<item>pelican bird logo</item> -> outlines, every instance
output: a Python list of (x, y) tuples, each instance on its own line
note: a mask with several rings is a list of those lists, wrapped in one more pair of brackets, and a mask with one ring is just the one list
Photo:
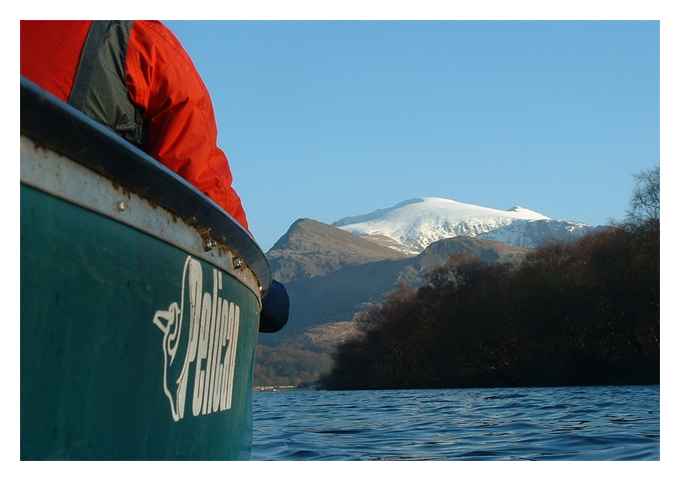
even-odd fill
[[(184, 264), (179, 305), (175, 302), (171, 303), (167, 310), (159, 310), (154, 314), (153, 322), (163, 333), (162, 345), (163, 349), (163, 386), (164, 392), (170, 403), (173, 420), (178, 421), (183, 417), (190, 360), (192, 356), (188, 354), (191, 346), (196, 344), (197, 330), (199, 323), (192, 318), (201, 310), (196, 308), (202, 294), (202, 269), (199, 262), (188, 256)], [(178, 366), (175, 362), (182, 337), (183, 322), (191, 327), (191, 331), (184, 337), (189, 339), (185, 343), (184, 350), (184, 360), (179, 371)], [(186, 319), (186, 304), (190, 304), (189, 311), (192, 319)]]

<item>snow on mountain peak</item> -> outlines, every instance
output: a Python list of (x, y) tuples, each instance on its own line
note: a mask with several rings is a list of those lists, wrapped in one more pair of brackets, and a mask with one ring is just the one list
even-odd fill
[(422, 197), (407, 200), (390, 207), (376, 210), (367, 214), (343, 218), (334, 223), (335, 226), (359, 235), (368, 236), (387, 236), (403, 246), (403, 251), (414, 254), (421, 252), (431, 243), (440, 239), (462, 235), (474, 237), (488, 233), (518, 222), (522, 223), (538, 221), (557, 222), (542, 214), (516, 205), (509, 210), (501, 210), (465, 203), (450, 199), (434, 197)]

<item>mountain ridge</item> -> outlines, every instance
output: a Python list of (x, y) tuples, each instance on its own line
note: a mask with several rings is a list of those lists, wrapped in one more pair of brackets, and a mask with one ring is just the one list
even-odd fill
[(409, 255), (419, 254), (431, 243), (444, 238), (460, 236), (481, 237), (486, 239), (497, 240), (522, 247), (537, 247), (546, 241), (572, 240), (590, 231), (592, 227), (582, 223), (553, 219), (543, 214), (524, 207), (514, 206), (506, 210), (502, 210), (465, 203), (450, 199), (434, 197), (419, 197), (400, 202), (390, 207), (355, 216), (345, 217), (333, 223), (334, 226), (360, 236), (376, 239), (390, 240), (381, 244)]

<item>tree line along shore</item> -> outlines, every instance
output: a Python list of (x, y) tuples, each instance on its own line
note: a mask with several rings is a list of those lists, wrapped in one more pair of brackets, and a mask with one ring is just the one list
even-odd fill
[(360, 314), (356, 320), (360, 334), (340, 345), (334, 353), (332, 370), (320, 379), (319, 386), (326, 389), (372, 389), (629, 384), (654, 384), (659, 382), (660, 276), (659, 168), (639, 173), (626, 220), (571, 243), (550, 243), (530, 253), (518, 264), (489, 264), (467, 255), (452, 256), (446, 264), (431, 271), (424, 286), (418, 288), (400, 287), (382, 303)]

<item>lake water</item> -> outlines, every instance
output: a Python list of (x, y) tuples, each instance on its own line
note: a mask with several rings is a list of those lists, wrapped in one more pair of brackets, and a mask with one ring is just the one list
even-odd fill
[(659, 386), (603, 386), (597, 387), (524, 388), (421, 390), (329, 391), (295, 390), (255, 393), (253, 407), (253, 459), (258, 460), (626, 460), (659, 460)]

